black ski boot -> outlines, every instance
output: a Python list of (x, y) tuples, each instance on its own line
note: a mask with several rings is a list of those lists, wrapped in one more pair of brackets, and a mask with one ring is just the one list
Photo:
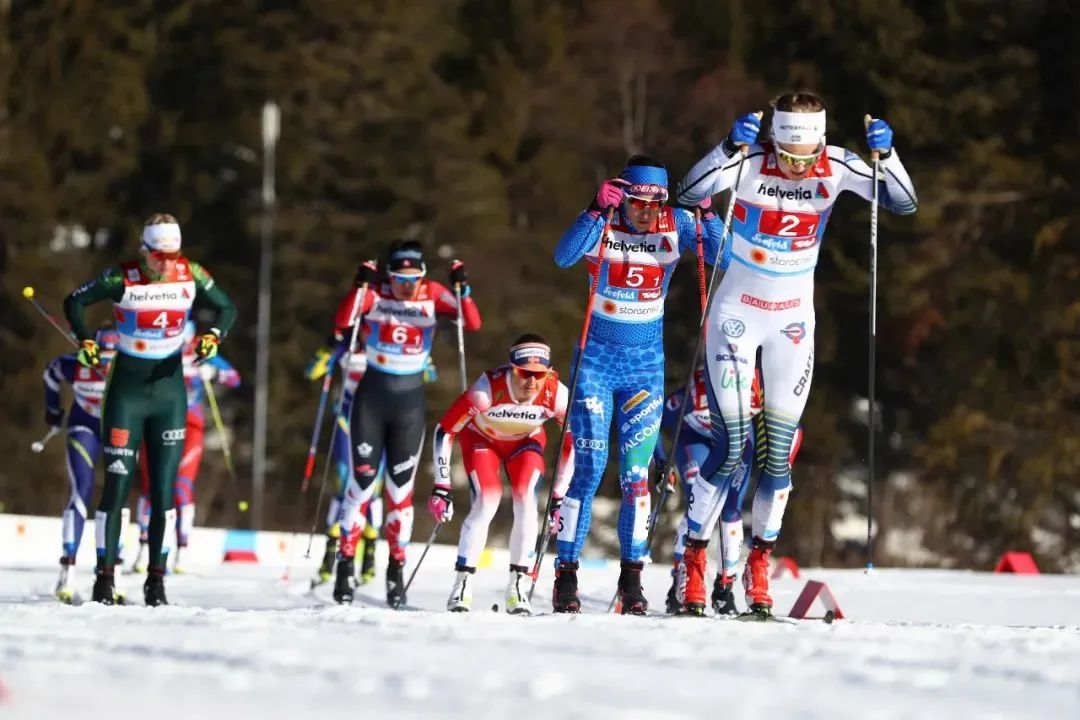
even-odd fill
[(668, 615), (673, 615), (682, 613), (682, 606), (677, 597), (677, 585), (678, 579), (676, 574), (673, 570), (672, 577), (672, 583), (667, 593), (665, 604), (665, 609)]
[(117, 600), (114, 579), (114, 573), (112, 569), (98, 568), (95, 581), (92, 592), (92, 602), (100, 603), (104, 605), (115, 605)]
[(363, 548), (359, 578), (360, 584), (366, 584), (374, 580), (376, 575), (376, 571), (375, 564), (377, 537), (375, 538), (365, 538), (363, 542)]
[(354, 566), (354, 562), (353, 558), (342, 557), (337, 560), (336, 577), (333, 592), (333, 599), (340, 604), (351, 604), (354, 596), (352, 577)]
[(144, 585), (144, 598), (146, 606), (155, 607), (168, 604), (165, 592), (164, 581), (165, 568), (160, 568), (150, 567), (148, 571), (148, 575)]
[(733, 590), (734, 576), (725, 578), (722, 572), (717, 574), (711, 595), (711, 604), (714, 611), (718, 616), (735, 616), (739, 614), (736, 604)]
[(403, 574), (404, 562), (390, 558), (387, 566), (386, 575), (386, 592), (387, 604), (393, 608), (398, 608), (406, 604), (407, 600), (405, 593), (405, 584)]
[(641, 585), (641, 573), (644, 566), (643, 562), (624, 561), (621, 564), (621, 571), (618, 583), (618, 607), (620, 614), (646, 615), (649, 605), (644, 595)]
[(553, 596), (552, 605), (555, 613), (579, 613), (581, 609), (581, 604), (578, 594), (577, 571), (579, 567), (579, 562), (560, 562), (557, 568), (553, 589)]

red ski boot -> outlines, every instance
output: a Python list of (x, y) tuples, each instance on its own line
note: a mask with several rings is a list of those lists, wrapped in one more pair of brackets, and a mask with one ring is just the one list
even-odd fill
[(771, 615), (773, 601), (769, 593), (769, 559), (775, 543), (762, 540), (755, 537), (751, 544), (751, 550), (747, 560), (742, 579), (749, 612), (764, 615)]
[(678, 598), (682, 604), (682, 614), (704, 616), (706, 604), (706, 594), (705, 575), (707, 568), (707, 561), (706, 552), (709, 540), (688, 539), (684, 553), (680, 570)]

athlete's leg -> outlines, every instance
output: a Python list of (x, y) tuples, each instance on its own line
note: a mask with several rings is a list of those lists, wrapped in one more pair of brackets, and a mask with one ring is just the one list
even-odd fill
[(373, 372), (367, 374), (361, 381), (351, 406), (351, 416), (349, 424), (352, 460), (353, 464), (338, 517), (341, 527), (341, 540), (338, 552), (339, 558), (354, 558), (364, 525), (367, 507), (375, 490), (378, 460), (382, 455), (385, 447), (386, 425), (384, 417), (387, 401), (379, 386), (380, 378)]
[(168, 376), (154, 380), (150, 399), (153, 405), (145, 424), (145, 442), (150, 483), (151, 518), (149, 528), (149, 569), (164, 570), (175, 533), (174, 487), (185, 445), (187, 409), (186, 394), (180, 369)]
[(334, 467), (337, 485), (329, 504), (326, 520), (328, 537), (337, 538), (340, 534), (340, 515), (345, 493), (353, 474), (351, 434), (350, 430), (352, 399), (352, 393), (344, 395), (340, 412), (334, 413), (333, 439), (333, 452), (330, 460)]
[(754, 498), (752, 528), (753, 536), (767, 542), (775, 541), (778, 536), (791, 489), (791, 456), (812, 380), (814, 361), (814, 317), (811, 313), (808, 319), (793, 324), (804, 325), (798, 332), (776, 335), (764, 345), (762, 355), (762, 372), (764, 384), (764, 407), (762, 411), (767, 439), (767, 451), (765, 463)]
[[(679, 443), (673, 454), (681, 483), (688, 502), (690, 496), (690, 492), (700, 476), (700, 467), (708, 455), (710, 448), (709, 440), (698, 433), (684, 427), (679, 439)], [(675, 563), (681, 560), (685, 547), (687, 524), (686, 514), (683, 513), (676, 531), (673, 555)]]
[(662, 346), (651, 348), (638, 348), (636, 355), (636, 366), (623, 375), (623, 381), (615, 395), (615, 421), (618, 427), (620, 455), (620, 485), (622, 496), (618, 522), (618, 531), (622, 560), (636, 562), (645, 556), (651, 501), (648, 479), (648, 469), (659, 434), (664, 395), (663, 381), (664, 377)]
[(95, 475), (95, 466), (100, 448), (97, 426), (93, 428), (80, 424), (69, 424), (67, 430), (66, 464), (71, 488), (71, 496), (63, 514), (63, 552), (73, 565), (79, 548), (87, 514), (87, 508), (92, 501)]
[(182, 455), (175, 485), (174, 499), (177, 515), (177, 545), (185, 548), (194, 525), (195, 513), (194, 485), (201, 463), (204, 447), (204, 436), (205, 420), (201, 409), (188, 409), (186, 417), (186, 429)]
[(479, 434), (467, 428), (457, 437), (469, 483), (471, 507), (461, 526), (456, 565), (457, 570), (474, 571), (486, 545), (489, 526), (497, 511), (502, 495), (502, 483), (500, 475), (502, 461), (492, 444)]
[(601, 345), (586, 347), (577, 378), (573, 407), (568, 408), (570, 428), (574, 438), (575, 454), (574, 472), (560, 512), (562, 528), (557, 537), (557, 552), (560, 563), (577, 562), (590, 528), (592, 502), (607, 464), (609, 431), (612, 414), (612, 395), (610, 383), (614, 374), (605, 366), (607, 351)]
[(384, 494), (386, 505), (384, 533), (392, 560), (401, 563), (405, 561), (405, 550), (411, 539), (414, 515), (413, 502), (415, 478), (424, 444), (425, 428), (424, 388), (420, 387), (394, 392), (392, 414), (388, 426), (386, 441), (386, 462), (387, 468)]
[(523, 443), (511, 453), (505, 464), (511, 487), (514, 517), (509, 546), (511, 566), (526, 567), (533, 552), (533, 544), (537, 535), (537, 499), (536, 490), (544, 474), (545, 466), (543, 451), (545, 435), (541, 434)]

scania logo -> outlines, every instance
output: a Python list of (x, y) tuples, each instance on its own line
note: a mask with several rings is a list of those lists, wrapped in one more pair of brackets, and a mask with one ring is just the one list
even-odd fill
[(166, 442), (174, 442), (186, 439), (185, 438), (186, 432), (186, 428), (181, 428), (177, 429), (172, 429), (164, 431), (161, 436), (162, 440)]

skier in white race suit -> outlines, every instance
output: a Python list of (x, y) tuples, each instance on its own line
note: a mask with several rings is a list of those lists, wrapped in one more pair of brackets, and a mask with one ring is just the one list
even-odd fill
[[(730, 240), (722, 258), (726, 272), (713, 298), (706, 331), (706, 361), (712, 429), (716, 436), (726, 432), (725, 442), (715, 444), (696, 482), (688, 512), (688, 540), (682, 568), (688, 586), (704, 585), (705, 548), (713, 528), (708, 521), (708, 510), (727, 493), (750, 430), (750, 397), (757, 351), (760, 346), (764, 393), (764, 415), (768, 452), (753, 510), (751, 552), (742, 578), (750, 611), (767, 615), (773, 606), (768, 587), (768, 559), (778, 537), (791, 486), (790, 450), (810, 389), (814, 364), (814, 273), (826, 224), (839, 193), (849, 190), (870, 201), (873, 193), (873, 171), (856, 153), (825, 143), (826, 113), (823, 100), (809, 91), (783, 94), (772, 103), (771, 142), (756, 142), (761, 122), (753, 112), (737, 118), (729, 136), (693, 167), (679, 187), (678, 202), (691, 206), (734, 185), (738, 176)], [(879, 203), (895, 214), (914, 214), (918, 205), (913, 185), (892, 144), (893, 132), (885, 121), (877, 118), (867, 125), (867, 144), (880, 157)], [(747, 149), (740, 176), (740, 145)]]

